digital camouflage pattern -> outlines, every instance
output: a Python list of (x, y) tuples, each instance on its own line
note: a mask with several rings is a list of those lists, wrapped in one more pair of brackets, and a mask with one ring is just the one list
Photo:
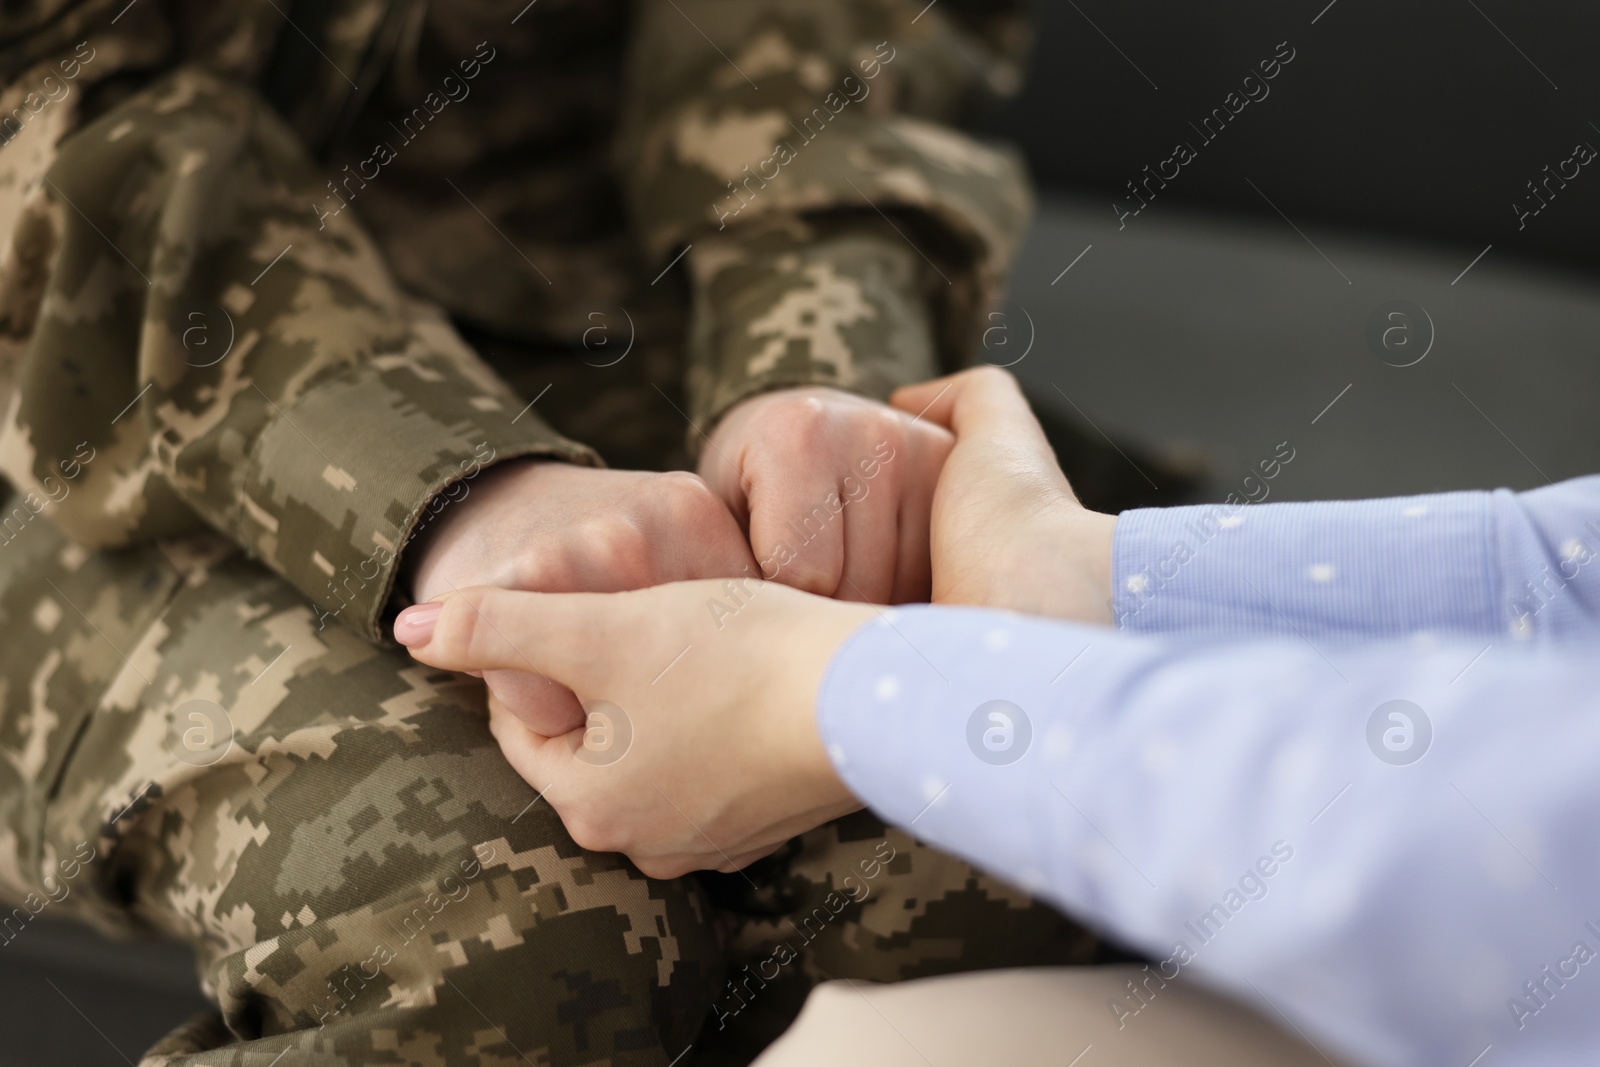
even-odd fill
[(689, 344), (685, 437), (692, 442), (737, 399), (784, 384), (829, 384), (874, 395), (961, 362), (974, 346), (1027, 220), (1030, 198), (1017, 160), (939, 125), (976, 96), (1014, 85), (1025, 34), (1005, 5), (826, 2), (438, 2), (311, 0), (286, 9), (294, 28), (255, 0), (128, 5), (110, 0), (24, 0), (3, 16), (0, 111), (0, 359), (8, 404), (0, 428), (0, 467), (20, 488), (40, 493), (53, 464), (86, 440), (102, 458), (53, 515), (78, 542), (98, 549), (216, 528), (344, 622), (378, 638), (402, 546), (423, 508), (475, 456), (543, 455), (596, 463), (594, 452), (551, 431), (461, 340), (450, 319), (569, 362), (588, 343)]
[[(337, 625), (318, 629), (314, 606), (217, 534), (110, 552), (87, 552), (41, 521), (0, 551), (0, 697), (0, 893), (14, 909), (0, 916), (0, 938), (17, 937), (47, 907), (113, 931), (158, 931), (196, 946), (203, 984), (219, 1010), (172, 1033), (143, 1064), (258, 1067), (289, 1048), (294, 1064), (669, 1064), (693, 1044), (682, 1064), (745, 1064), (792, 1020), (810, 986), (829, 977), (884, 981), (984, 967), (1095, 961), (1106, 955), (1090, 935), (1046, 907), (862, 813), (815, 830), (741, 874), (649, 881), (618, 856), (580, 851), (547, 804), (506, 765), (489, 733), (480, 684), (428, 668)], [(202, 747), (188, 742), (195, 706), (226, 709), (226, 724)]]
[[(5, 896), (23, 903), (10, 921), (23, 923), (44, 898), (105, 928), (157, 930), (195, 945), (205, 990), (218, 1002), (219, 1016), (171, 1036), (145, 1058), (147, 1064), (259, 1064), (292, 1047), (294, 1063), (498, 1064), (519, 1062), (661, 1064), (690, 1044), (724, 966), (703, 895), (693, 881), (646, 881), (619, 856), (584, 853), (569, 841), (553, 811), (506, 765), (488, 731), (480, 689), (469, 680), (420, 667), (340, 626), (319, 629), (305, 598), (216, 535), (111, 553), (87, 553), (45, 526), (17, 538), (4, 560), (5, 655), (8, 711), (3, 724), (5, 752), (38, 755), (8, 761), (0, 776), (6, 843)], [(226, 707), (233, 728), (197, 754), (182, 744), (195, 701)], [(71, 879), (61, 860), (87, 857)]]
[(147, 1055), (145, 1064), (671, 1064), (745, 1062), (789, 1022), (819, 978), (889, 980), (977, 967), (1092, 960), (1104, 950), (1069, 921), (863, 814), (814, 831), (744, 874), (651, 882), (618, 857), (584, 853), (497, 753), (476, 682), (430, 671), (381, 642), (405, 540), (484, 465), (517, 455), (648, 468), (679, 466), (715, 418), (744, 396), (789, 384), (830, 384), (876, 397), (968, 356), (1025, 224), (1029, 197), (1015, 159), (942, 126), (976, 97), (1013, 89), (1027, 33), (1008, 4), (882, 0), (601, 0), (279, 0), (21, 0), (0, 13), (0, 467), (12, 487), (0, 510), (0, 830), (0, 937), (9, 940), (47, 906), (117, 931), (152, 930), (191, 942), (217, 1011), (178, 1030)]

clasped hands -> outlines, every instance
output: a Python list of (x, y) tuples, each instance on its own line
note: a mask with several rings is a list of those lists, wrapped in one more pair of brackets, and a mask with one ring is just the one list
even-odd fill
[[(552, 463), (515, 461), (495, 467), (430, 538), (412, 574), (417, 603), (397, 618), (394, 635), (420, 662), (481, 675), (489, 686), (490, 727), (510, 764), (550, 802), (579, 846), (624, 853), (648, 876), (671, 877), (696, 869), (735, 870), (779, 847), (786, 839), (860, 806), (835, 775), (817, 730), (813, 706), (821, 676), (839, 643), (886, 604), (919, 601), (987, 606), (1108, 625), (1113, 517), (1085, 510), (1073, 493), (1012, 376), (981, 368), (898, 390), (888, 407), (828, 389), (787, 390), (745, 400), (716, 427), (696, 475), (591, 470)], [(587, 759), (585, 708), (602, 700), (622, 710), (630, 735), (621, 758)]]

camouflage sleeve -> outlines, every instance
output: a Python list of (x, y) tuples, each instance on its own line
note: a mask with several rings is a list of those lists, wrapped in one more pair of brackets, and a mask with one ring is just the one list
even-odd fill
[(770, 388), (822, 383), (881, 398), (895, 386), (964, 364), (977, 346), (985, 311), (997, 301), (1032, 206), (1023, 166), (1012, 152), (980, 143), (952, 127), (976, 100), (1015, 90), (1030, 33), (1012, 4), (973, 0), (927, 5), (921, 0), (819, 0), (809, 3), (734, 3), (727, 0), (648, 0), (642, 4), (626, 75), (630, 82), (618, 153), (629, 203), (650, 260), (663, 265), (686, 248), (693, 286), (690, 393), (696, 421), (705, 427), (739, 399)]
[(397, 572), (399, 550), (431, 512), (470, 488), (470, 478), (485, 463), (530, 454), (598, 464), (593, 453), (548, 429), (470, 350), (437, 309), (402, 292), (349, 211), (320, 218), (328, 176), (318, 174), (286, 125), (243, 83), (191, 65), (135, 82), (144, 88), (92, 97), (91, 82), (134, 65), (129, 56), (160, 51), (163, 26), (139, 24), (146, 12), (131, 6), (117, 31), (143, 31), (85, 38), (73, 78), (55, 56), (25, 65), (0, 52), (6, 82), (0, 98), (0, 372), (0, 471), (80, 544), (98, 549), (188, 532), (205, 523), (225, 532), (333, 616), (374, 637)]

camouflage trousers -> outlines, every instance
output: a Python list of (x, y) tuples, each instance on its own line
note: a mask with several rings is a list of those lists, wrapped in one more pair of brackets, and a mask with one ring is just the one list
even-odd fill
[[(572, 843), (550, 807), (503, 762), (487, 729), (483, 689), (475, 680), (427, 669), (332, 622), (319, 629), (316, 610), (294, 589), (217, 536), (93, 554), (66, 541), (44, 515), (0, 543), (0, 879), (0, 938), (10, 940), (45, 907), (115, 932), (154, 931), (194, 945), (203, 985), (217, 1010), (182, 1026), (145, 1055), (144, 1065), (393, 1064), (397, 1065), (745, 1063), (792, 1020), (809, 988), (824, 977), (887, 981), (976, 968), (1093, 961), (1102, 950), (1093, 937), (1044, 906), (862, 813), (811, 832), (742, 874), (647, 880), (619, 856), (585, 852)], [(606, 430), (625, 432), (607, 457), (619, 465), (681, 463), (685, 426), (668, 399), (646, 383), (676, 381), (670, 357), (645, 351), (603, 374), (574, 360), (519, 365), (525, 396), (552, 386), (540, 407), (564, 430), (607, 450)]]

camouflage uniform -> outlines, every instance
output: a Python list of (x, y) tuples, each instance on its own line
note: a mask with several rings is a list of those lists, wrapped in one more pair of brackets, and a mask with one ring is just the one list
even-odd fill
[(0, 510), (0, 891), (15, 907), (0, 920), (6, 943), (48, 906), (118, 931), (154, 930), (190, 941), (217, 1011), (178, 1030), (145, 1057), (154, 1064), (345, 1064), (665, 1064), (745, 1061), (790, 1020), (809, 986), (824, 976), (890, 980), (957, 969), (1091, 959), (1094, 939), (1013, 891), (861, 814), (810, 833), (744, 874), (652, 882), (615, 856), (584, 853), (500, 757), (486, 728), (481, 685), (420, 667), (384, 641), (402, 546), (482, 465), (520, 455), (658, 469), (685, 464), (699, 433), (740, 398), (784, 385), (824, 383), (879, 397), (970, 353), (1029, 213), (1027, 189), (1015, 159), (942, 127), (975, 97), (1013, 88), (1027, 33), (1006, 5), (853, 0), (818, 2), (480, 0), (22, 0), (0, 17), (0, 468), (13, 487)]

